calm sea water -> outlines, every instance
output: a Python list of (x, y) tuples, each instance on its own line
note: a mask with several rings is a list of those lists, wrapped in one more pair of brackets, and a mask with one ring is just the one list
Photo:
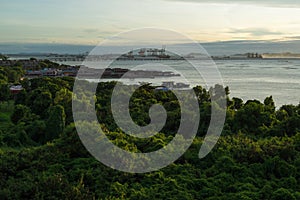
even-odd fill
[[(221, 75), (224, 85), (230, 87), (230, 96), (242, 98), (245, 101), (251, 99), (256, 99), (262, 101), (268, 96), (272, 95), (277, 107), (286, 104), (292, 104), (297, 105), (300, 101), (300, 60), (265, 60), (255, 59), (253, 60), (217, 60), (215, 63)], [(172, 71), (186, 75), (185, 76), (186, 80), (181, 77), (146, 79), (124, 79), (123, 82), (128, 83), (149, 82), (158, 85), (163, 81), (187, 82), (191, 84), (191, 86), (197, 85), (201, 85), (205, 86), (205, 82), (201, 76), (190, 66), (185, 61), (164, 61), (163, 64), (171, 67)], [(145, 65), (145, 61), (119, 61), (109, 66), (113, 68), (118, 67), (132, 69), (133, 66), (139, 66), (140, 69), (157, 70), (166, 69), (161, 67), (161, 64), (154, 62)], [(84, 63), (97, 68), (104, 68), (108, 66), (105, 64), (91, 63)], [(196, 64), (203, 65), (204, 62), (196, 61)], [(67, 64), (80, 64), (70, 62)], [(204, 67), (202, 70), (206, 70)]]
[[(215, 62), (221, 74), (224, 84), (230, 88), (232, 97), (238, 97), (244, 100), (255, 99), (262, 101), (268, 96), (272, 95), (278, 107), (284, 104), (298, 104), (300, 100), (300, 60), (219, 60)], [(262, 53), (276, 53), (285, 52), (300, 53), (300, 40), (295, 41), (278, 42), (250, 41), (236, 41), (209, 43), (202, 44), (204, 48), (208, 51), (209, 55), (231, 55), (239, 53), (255, 52)], [(55, 53), (82, 53), (91, 51), (95, 46), (52, 44), (0, 44), (0, 52), (5, 53), (18, 53), (20, 52), (29, 53), (33, 52), (44, 53), (50, 52)], [(181, 61), (166, 61), (164, 64), (169, 66), (178, 72), (184, 72), (191, 86), (198, 85), (205, 85), (205, 83), (199, 74), (195, 73), (192, 67)], [(166, 78), (160, 79), (147, 79), (123, 80), (127, 83), (131, 83), (143, 81), (155, 84), (159, 84), (163, 81), (173, 80), (177, 82), (183, 82), (184, 80), (178, 77), (170, 79)], [(130, 68), (135, 65), (144, 65), (144, 62), (130, 61), (118, 62), (109, 67), (115, 67)], [(103, 51), (107, 53), (124, 53), (121, 47), (102, 47)], [(161, 66), (153, 62), (144, 68), (149, 69), (156, 69), (160, 70)], [(94, 63), (90, 63), (93, 67), (102, 68), (108, 67), (105, 64)], [(167, 49), (172, 51), (172, 48), (178, 49), (183, 45), (168, 45)], [(181, 52), (184, 54), (198, 51), (191, 49), (189, 44), (185, 44), (189, 52)], [(65, 64), (78, 65), (83, 64), (76, 62), (69, 62)], [(201, 65), (204, 63), (197, 63)]]
[(252, 99), (264, 100), (265, 97), (272, 95), (277, 106), (280, 106), (284, 104), (298, 104), (300, 101), (300, 60), (244, 60), (240, 61), (217, 61), (216, 63), (222, 75), (225, 85), (228, 85), (231, 91), (231, 96), (239, 97), (245, 100)]

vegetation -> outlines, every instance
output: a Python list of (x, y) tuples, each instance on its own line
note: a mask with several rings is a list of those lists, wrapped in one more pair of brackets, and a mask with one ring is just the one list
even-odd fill
[[(268, 199), (272, 200), (283, 199), (295, 200), (300, 198), (300, 105), (285, 105), (277, 110), (271, 96), (266, 98), (264, 102), (253, 100), (245, 102), (238, 98), (227, 98), (228, 102), (226, 123), (222, 135), (213, 151), (201, 161), (197, 156), (209, 123), (211, 103), (209, 92), (200, 86), (193, 88), (199, 100), (201, 119), (197, 136), (189, 150), (174, 163), (158, 171), (142, 174), (134, 174), (119, 172), (103, 165), (90, 155), (81, 143), (74, 126), (72, 114), (72, 91), (74, 79), (66, 77), (62, 78), (51, 78), (25, 79), (20, 82), (25, 89), (16, 96), (10, 95), (7, 85), (11, 82), (16, 82), (15, 78), (9, 78), (12, 69), (18, 77), (22, 71), (17, 68), (10, 69), (0, 68), (1, 97), (0, 104), (0, 199), (219, 199)], [(167, 123), (160, 133), (150, 139), (139, 139), (128, 136), (121, 131), (114, 122), (110, 109), (110, 98), (116, 82), (107, 82), (98, 84), (96, 95), (96, 109), (99, 122), (112, 142), (125, 150), (137, 152), (149, 152), (161, 148), (171, 140), (178, 128), (180, 116), (180, 107), (176, 98), (171, 91), (156, 91), (150, 84), (138, 89), (131, 98), (130, 107), (132, 118), (138, 125), (145, 125), (149, 123), (148, 109), (154, 103), (159, 103), (166, 108), (168, 116)], [(76, 101), (83, 101), (86, 106), (92, 106), (90, 99), (85, 99), (82, 91), (82, 97), (77, 97)], [(89, 86), (88, 82), (82, 81), (82, 87)], [(224, 89), (216, 85), (215, 90)], [(230, 90), (226, 88), (226, 95)]]
[(4, 60), (4, 61), (8, 60), (8, 56), (4, 55), (0, 53), (0, 60)]

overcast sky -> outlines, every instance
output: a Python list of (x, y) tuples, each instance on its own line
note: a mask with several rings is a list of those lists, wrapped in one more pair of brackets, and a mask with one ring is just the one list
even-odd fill
[(97, 0), (25, 0), (16, 0), (12, 1), (2, 1), (0, 9), (0, 43), (10, 42), (23, 43), (59, 43), (82, 44), (96, 44), (104, 39), (120, 32), (143, 27), (154, 27), (171, 29), (187, 35), (193, 39), (202, 42), (236, 40), (285, 40), (300, 39), (300, 1), (290, 1), (268, 0), (264, 1), (234, 0), (158, 0), (115, 0), (111, 1)]

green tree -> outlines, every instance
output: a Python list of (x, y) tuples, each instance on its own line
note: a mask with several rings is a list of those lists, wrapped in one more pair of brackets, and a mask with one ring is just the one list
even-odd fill
[(49, 141), (59, 137), (63, 132), (65, 127), (65, 114), (64, 109), (62, 106), (58, 105), (51, 107), (49, 111), (49, 116), (46, 122), (47, 131), (46, 134), (46, 140)]
[(274, 113), (275, 111), (275, 103), (272, 96), (268, 97), (264, 100), (265, 110), (269, 111), (270, 113)]
[(240, 109), (236, 112), (234, 124), (236, 130), (243, 130), (249, 133), (261, 134), (263, 132), (259, 129), (265, 127), (269, 127), (272, 123), (272, 117), (269, 113), (265, 111), (265, 108), (263, 104), (262, 104), (258, 101), (247, 101), (245, 105)]
[(16, 105), (13, 112), (11, 116), (11, 120), (14, 124), (18, 124), (18, 122), (22, 120), (23, 121), (30, 121), (32, 120), (30, 116), (31, 116), (31, 112), (30, 108), (24, 105)]
[(41, 88), (38, 88), (30, 93), (29, 97), (27, 100), (27, 105), (31, 108), (32, 112), (36, 114), (42, 116), (40, 117), (44, 118), (47, 116), (47, 112), (46, 112), (48, 109), (52, 104), (52, 96), (50, 92), (46, 90), (46, 91)]
[(8, 101), (9, 100), (11, 95), (10, 94), (9, 86), (6, 84), (0, 84), (0, 103), (6, 101)]
[(66, 124), (70, 124), (73, 120), (72, 109), (72, 92), (65, 88), (64, 88), (55, 93), (56, 94), (54, 100), (54, 105), (59, 105), (63, 106), (65, 111), (66, 117)]
[(283, 188), (281, 188), (277, 190), (272, 194), (271, 200), (296, 200), (295, 196), (288, 190)]
[(1, 54), (0, 55), (0, 59), (4, 61), (7, 61), (9, 57), (5, 55)]
[(232, 105), (233, 109), (237, 110), (241, 108), (242, 108), (243, 104), (243, 100), (239, 98), (233, 97), (233, 107)]
[(39, 144), (43, 144), (47, 142), (46, 137), (46, 131), (47, 129), (46, 124), (44, 120), (33, 120), (26, 128), (26, 132), (27, 132), (29, 137), (35, 142)]

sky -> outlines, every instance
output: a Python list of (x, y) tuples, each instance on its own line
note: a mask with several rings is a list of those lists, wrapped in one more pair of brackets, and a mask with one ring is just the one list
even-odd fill
[(295, 40), (300, 39), (300, 0), (287, 0), (283, 1), (275, 0), (255, 1), (245, 0), (144, 0), (115, 0), (111, 1), (97, 0), (26, 0), (2, 1), (0, 9), (0, 43), (49, 43), (82, 44), (94, 45), (121, 32), (144, 27), (152, 27), (170, 29), (186, 35), (196, 41), (203, 42), (238, 40), (265, 40), (276, 41)]

